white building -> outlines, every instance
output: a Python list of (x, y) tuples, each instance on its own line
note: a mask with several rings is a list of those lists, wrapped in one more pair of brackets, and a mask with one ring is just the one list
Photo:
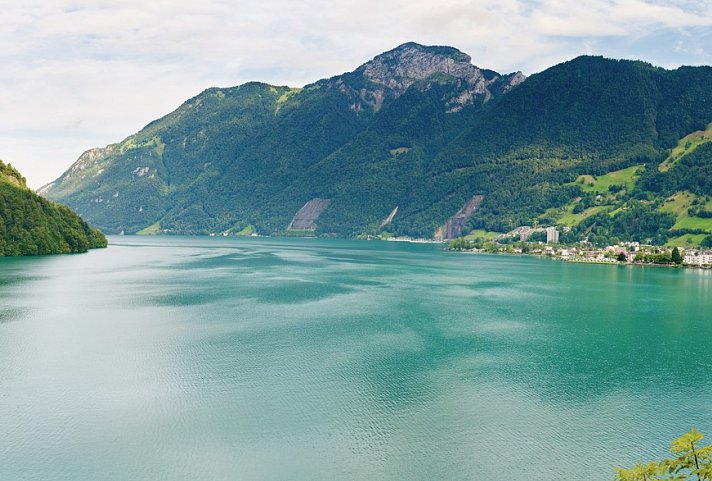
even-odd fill
[(558, 230), (554, 227), (550, 227), (546, 228), (546, 240), (547, 244), (554, 243), (558, 243), (559, 241), (559, 234)]
[(703, 265), (712, 265), (712, 251), (707, 251), (703, 252), (691, 252), (685, 255), (683, 259), (685, 264), (692, 265), (702, 266)]

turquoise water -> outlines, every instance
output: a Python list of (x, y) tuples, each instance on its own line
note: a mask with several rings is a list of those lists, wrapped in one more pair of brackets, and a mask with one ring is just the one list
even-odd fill
[(694, 426), (712, 436), (712, 271), (571, 264), (532, 257), (473, 255), (442, 252), (442, 246), (381, 242), (307, 239), (250, 239), (113, 237), (109, 248), (82, 255), (0, 260), (0, 480), (611, 480), (615, 465), (626, 465), (664, 454), (670, 439)]

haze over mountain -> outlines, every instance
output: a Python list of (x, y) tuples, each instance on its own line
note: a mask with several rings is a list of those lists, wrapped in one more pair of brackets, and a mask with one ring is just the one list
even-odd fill
[[(711, 232), (705, 221), (681, 230), (682, 204), (664, 201), (683, 194), (704, 212), (711, 185), (704, 179), (710, 169), (705, 134), (696, 135), (695, 150), (677, 144), (690, 133), (703, 132), (712, 119), (711, 67), (664, 70), (642, 62), (582, 56), (525, 79), (521, 73), (502, 74), (473, 66), (469, 56), (452, 47), (427, 47), (410, 42), (378, 56), (352, 72), (318, 81), (301, 89), (250, 83), (229, 89), (210, 88), (121, 142), (85, 152), (65, 174), (39, 191), (44, 195), (65, 202), (93, 223), (110, 232), (239, 233), (311, 232), (348, 236), (386, 231), (403, 235), (450, 238), (475, 228), (502, 231), (533, 223), (569, 226), (575, 236), (670, 237)], [(612, 172), (615, 189), (600, 191), (594, 178)], [(619, 227), (633, 214), (644, 228), (628, 232)], [(616, 172), (629, 167), (629, 176), (616, 183)], [(680, 148), (674, 161), (666, 158), (675, 146)]]

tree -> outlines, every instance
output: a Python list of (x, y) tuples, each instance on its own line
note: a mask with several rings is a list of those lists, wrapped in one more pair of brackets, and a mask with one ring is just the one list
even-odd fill
[(712, 445), (700, 447), (699, 443), (705, 436), (694, 427), (691, 431), (675, 439), (671, 444), (671, 452), (677, 457), (670, 459), (664, 460), (660, 465), (663, 471), (671, 475), (686, 475), (687, 477), (680, 479), (690, 479), (690, 476), (694, 474), (699, 481), (712, 479)]
[(448, 250), (459, 251), (464, 251), (473, 249), (474, 245), (462, 237), (458, 237), (457, 239), (453, 240), (448, 243)]
[(677, 246), (672, 249), (671, 259), (674, 264), (680, 264), (684, 261)]
[(639, 464), (630, 469), (616, 468), (616, 481), (648, 481), (659, 480), (658, 474), (660, 473), (660, 469), (657, 463), (653, 462), (649, 462), (647, 465)]
[(93, 229), (67, 207), (49, 201), (35, 194), (26, 187), (24, 179), (16, 170), (0, 161), (0, 256), (35, 255), (54, 254), (74, 252), (86, 252), (89, 248), (106, 247), (106, 238), (98, 231)]
[(624, 252), (620, 252), (617, 256), (617, 261), (622, 262), (627, 262), (627, 257), (625, 253)]
[(644, 465), (639, 463), (630, 469), (616, 468), (616, 481), (712, 481), (712, 445), (704, 446), (698, 445), (705, 436), (693, 426), (691, 431), (677, 438), (672, 441), (670, 451), (675, 457), (658, 462), (652, 461)]

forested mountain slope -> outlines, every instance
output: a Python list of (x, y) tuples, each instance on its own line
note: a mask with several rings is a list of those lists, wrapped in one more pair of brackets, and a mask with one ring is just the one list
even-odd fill
[(273, 233), (286, 231), (298, 211), (316, 204), (321, 207), (307, 225), (318, 233), (348, 236), (382, 231), (431, 238), (459, 211), (466, 231), (472, 228), (505, 231), (526, 223), (558, 223), (563, 212), (589, 200), (578, 178), (599, 175), (639, 165), (638, 180), (616, 195), (617, 208), (691, 188), (701, 195), (712, 194), (707, 186), (693, 180), (710, 165), (705, 148), (698, 149), (701, 160), (676, 161), (667, 169), (657, 169), (682, 138), (712, 123), (712, 67), (663, 70), (642, 62), (582, 56), (525, 79), (521, 73), (504, 75), (472, 65), (469, 56), (451, 47), (428, 47), (410, 43), (380, 55), (353, 71), (297, 89), (253, 83), (227, 89), (209, 89), (120, 143), (86, 152), (63, 176), (40, 191), (73, 207), (90, 221), (111, 232), (178, 232), (182, 233), (241, 232)]
[(102, 233), (90, 227), (68, 208), (45, 199), (35, 194), (28, 189), (22, 176), (13, 168), (0, 161), (0, 256), (31, 255), (86, 252), (89, 248), (106, 247), (106, 240)]
[[(468, 56), (452, 48), (405, 44), (350, 72), (297, 89), (252, 83), (229, 89), (209, 89), (122, 142), (86, 152), (60, 179), (40, 190), (43, 195), (66, 202), (91, 221), (112, 232), (135, 232), (160, 221), (160, 229), (176, 232), (201, 232), (237, 230), (252, 224), (262, 233), (285, 230), (294, 214), (311, 198), (320, 197), (332, 200), (318, 229), (349, 234), (386, 217), (401, 195), (413, 196), (410, 187), (419, 167), (433, 157), (489, 104), (522, 80), (521, 74), (503, 75), (473, 67)], [(333, 166), (341, 157), (346, 159), (344, 165)], [(344, 204), (357, 211), (341, 211)], [(346, 184), (350, 191), (338, 192)]]

